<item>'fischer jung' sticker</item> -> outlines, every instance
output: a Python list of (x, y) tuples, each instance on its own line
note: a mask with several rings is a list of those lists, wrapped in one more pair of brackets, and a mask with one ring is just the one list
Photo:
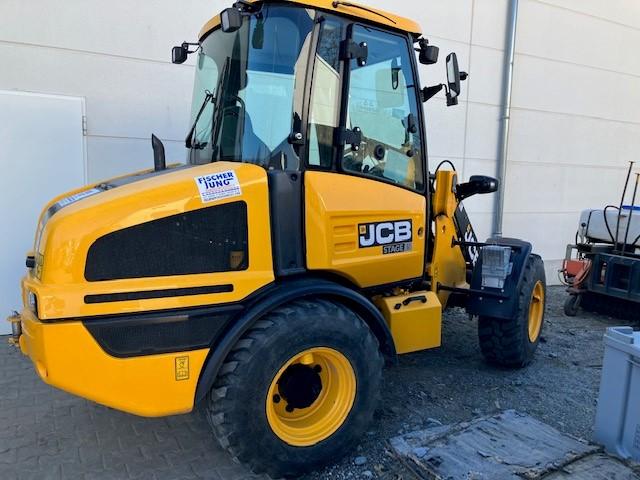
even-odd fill
[(237, 176), (233, 170), (221, 172), (193, 178), (198, 187), (202, 202), (206, 203), (217, 200), (241, 195), (241, 188)]

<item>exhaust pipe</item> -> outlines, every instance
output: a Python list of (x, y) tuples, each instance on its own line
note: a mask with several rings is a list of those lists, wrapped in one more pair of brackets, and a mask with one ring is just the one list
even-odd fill
[(152, 139), (152, 145), (154, 156), (154, 170), (157, 171), (166, 170), (165, 150), (162, 142), (159, 138), (152, 134), (151, 141)]

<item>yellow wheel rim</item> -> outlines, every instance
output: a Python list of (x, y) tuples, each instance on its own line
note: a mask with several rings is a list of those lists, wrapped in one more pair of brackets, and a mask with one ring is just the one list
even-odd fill
[(545, 294), (543, 282), (539, 281), (535, 285), (532, 294), (529, 307), (528, 330), (529, 340), (533, 343), (538, 339), (541, 329), (543, 320), (545, 303)]
[(336, 350), (325, 347), (316, 347), (304, 351), (296, 355), (284, 364), (277, 373), (269, 388), (266, 400), (266, 411), (267, 419), (272, 430), (279, 438), (289, 445), (299, 447), (311, 446), (325, 440), (337, 431), (346, 419), (353, 405), (356, 394), (356, 380), (354, 370), (346, 357)]

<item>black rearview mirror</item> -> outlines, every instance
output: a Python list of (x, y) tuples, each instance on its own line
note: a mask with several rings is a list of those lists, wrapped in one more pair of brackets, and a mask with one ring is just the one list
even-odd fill
[(457, 105), (458, 101), (457, 98), (460, 94), (461, 90), (461, 78), (456, 53), (451, 53), (446, 57), (447, 80), (448, 85), (447, 104), (448, 106)]
[[(191, 43), (185, 41), (179, 46), (173, 47), (172, 52), (172, 64), (183, 64), (187, 59), (189, 54), (195, 53), (200, 47), (199, 43)], [(192, 50), (190, 50), (190, 47), (196, 47)]]
[(183, 64), (187, 60), (188, 54), (188, 47), (185, 43), (180, 46), (174, 46), (172, 50), (172, 64)]
[(398, 64), (398, 62), (396, 58), (392, 58), (391, 71), (391, 80), (392, 88), (393, 90), (397, 90), (399, 86), (399, 75), (402, 69)]
[(464, 199), (477, 194), (484, 194), (496, 192), (498, 190), (499, 184), (498, 180), (492, 177), (479, 175), (475, 175), (470, 177), (468, 182), (457, 185), (455, 193), (458, 200), (461, 201)]
[(237, 31), (242, 25), (242, 15), (239, 9), (233, 8), (227, 8), (221, 12), (220, 16), (221, 22), (221, 30), (228, 33)]
[(257, 20), (252, 36), (252, 48), (259, 50), (264, 48), (264, 20), (260, 14)]

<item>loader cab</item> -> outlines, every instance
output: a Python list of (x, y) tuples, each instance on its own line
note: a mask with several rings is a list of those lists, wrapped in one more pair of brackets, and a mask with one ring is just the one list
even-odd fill
[[(197, 54), (191, 129), (187, 137), (188, 163), (195, 165), (221, 161), (252, 163), (267, 169), (269, 177), (276, 277), (308, 271), (330, 272), (360, 287), (410, 281), (424, 277), (429, 231), (429, 201), (427, 153), (415, 48), (419, 35), (416, 25), (403, 29), (393, 21), (373, 12), (370, 22), (347, 15), (351, 8), (326, 2), (328, 8), (306, 8), (293, 2), (257, 2), (250, 5), (243, 4), (223, 13), (224, 22), (219, 21), (203, 32)], [(396, 222), (408, 222), (408, 235), (395, 235)], [(378, 228), (376, 237), (367, 241), (367, 231)], [(374, 268), (381, 262), (389, 268)]]
[(197, 164), (226, 160), (258, 164), (269, 170), (301, 171), (306, 170), (332, 171), (378, 180), (420, 192), (425, 191), (426, 152), (414, 47), (415, 37), (406, 32), (387, 30), (323, 11), (266, 2), (241, 13), (234, 28), (225, 29), (220, 25), (203, 35), (197, 55), (195, 83), (192, 106), (192, 128), (187, 139), (188, 163)]

